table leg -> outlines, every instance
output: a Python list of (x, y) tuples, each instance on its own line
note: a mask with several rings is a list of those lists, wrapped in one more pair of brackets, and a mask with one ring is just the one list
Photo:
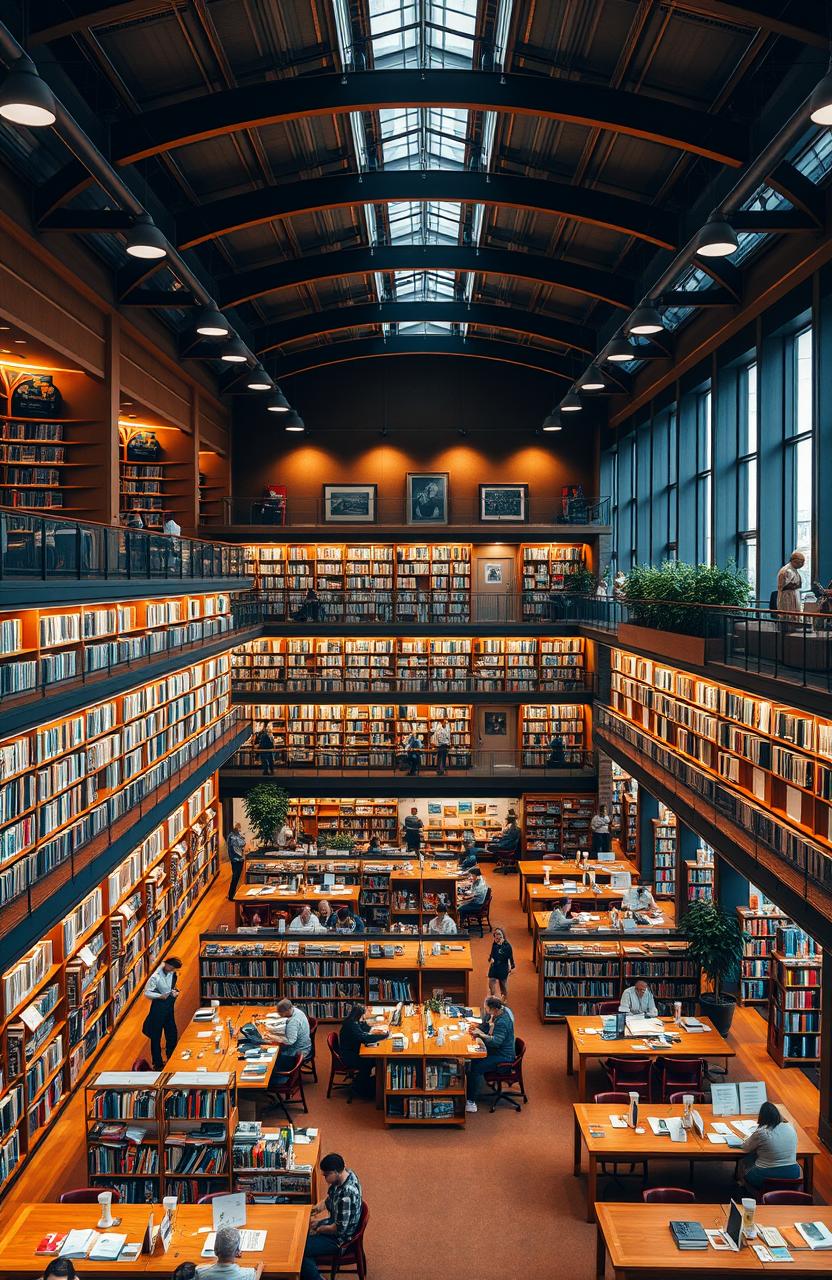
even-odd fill
[(595, 1219), (594, 1208), (597, 1197), (597, 1158), (589, 1152), (588, 1161), (587, 1190), (587, 1221), (591, 1223)]
[(586, 1082), (587, 1070), (586, 1068), (587, 1060), (584, 1054), (579, 1055), (578, 1072), (578, 1093), (579, 1101), (586, 1102)]
[(567, 1023), (566, 1036), (566, 1072), (567, 1076), (573, 1075), (573, 1044), (571, 1031)]
[(598, 1280), (602, 1280), (605, 1274), (606, 1264), (606, 1248), (603, 1233), (599, 1222), (596, 1228), (596, 1276)]
[(573, 1152), (573, 1172), (574, 1176), (579, 1176), (581, 1171), (581, 1131), (577, 1116), (573, 1113), (574, 1117)]
[(804, 1168), (804, 1186), (807, 1193), (812, 1194), (813, 1190), (814, 1166), (814, 1155), (808, 1154), (803, 1158)]

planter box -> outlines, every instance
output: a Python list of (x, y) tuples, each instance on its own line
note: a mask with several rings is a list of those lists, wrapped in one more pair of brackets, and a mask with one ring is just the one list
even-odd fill
[(673, 633), (627, 623), (620, 623), (617, 636), (620, 646), (631, 646), (654, 653), (673, 661), (678, 661), (701, 666), (705, 666), (705, 638)]

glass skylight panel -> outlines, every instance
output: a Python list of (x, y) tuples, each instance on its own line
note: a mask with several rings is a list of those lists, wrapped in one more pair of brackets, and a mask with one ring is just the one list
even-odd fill
[(428, 148), (432, 157), (437, 157), (440, 162), (440, 167), (463, 167), (465, 162), (465, 152), (469, 113), (465, 108), (428, 108), (427, 115)]
[(821, 183), (832, 170), (832, 130), (826, 129), (819, 133), (813, 129), (808, 131), (809, 141), (804, 137), (790, 157), (791, 162), (797, 170), (815, 184)]
[(369, 0), (368, 10), (374, 68), (392, 67), (419, 66), (419, 23), (421, 0)]
[(478, 0), (424, 0), (427, 24), (427, 41), (430, 65), (472, 67)]
[(454, 273), (449, 271), (412, 271), (412, 272), (394, 272), (394, 285), (397, 301), (453, 301), (455, 294), (455, 280)]
[(762, 245), (768, 238), (767, 234), (762, 232), (737, 232), (738, 248), (730, 257), (730, 261), (736, 265), (749, 259)]
[(441, 334), (446, 335), (450, 333), (452, 326), (450, 322), (440, 321), (410, 321), (397, 324), (398, 334), (402, 336), (428, 336), (432, 334)]

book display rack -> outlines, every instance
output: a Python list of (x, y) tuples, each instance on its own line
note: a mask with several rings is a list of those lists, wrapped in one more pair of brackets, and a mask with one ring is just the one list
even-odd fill
[(677, 856), (678, 834), (676, 816), (664, 806), (660, 805), (660, 817), (652, 820), (654, 881), (654, 891), (657, 898), (675, 898), (677, 886)]
[(579, 766), (587, 746), (588, 721), (589, 711), (581, 704), (526, 704), (521, 707), (521, 728), (522, 762), (524, 766), (535, 768), (544, 767), (552, 756), (551, 740), (559, 735), (562, 740), (563, 760), (566, 766)]
[(239, 1118), (236, 1103), (236, 1077), (231, 1073), (177, 1072), (165, 1075), (160, 1090), (162, 1165), (165, 1194), (176, 1195), (180, 1203), (196, 1203), (204, 1194), (231, 1191), (233, 1179), (233, 1140)]
[(736, 908), (741, 929), (749, 936), (744, 940), (738, 1001), (742, 1005), (758, 1006), (767, 1013), (770, 993), (770, 964), (778, 927), (791, 925), (784, 913), (766, 900), (762, 905)]
[(192, 793), (42, 940), (0, 977), (3, 1058), (0, 1091), (0, 1191), (33, 1151), (107, 1040), (182, 923), (217, 874), (219, 859), (217, 781), (214, 775)]
[(533, 621), (549, 619), (552, 615), (552, 594), (566, 590), (571, 576), (586, 564), (586, 547), (582, 544), (564, 544), (550, 543), (534, 545), (524, 544), (521, 549), (522, 567), (523, 620)]
[(584, 691), (586, 684), (586, 642), (580, 637), (546, 638), (391, 638), (291, 637), (253, 640), (233, 651), (234, 689), (243, 694), (302, 691), (315, 688), (322, 692), (417, 692), (426, 688), (439, 692), (496, 692), (523, 693)]
[[(97, 509), (97, 491), (100, 485), (98, 470), (101, 460), (96, 435), (101, 425), (93, 418), (74, 416), (76, 399), (82, 413), (84, 403), (83, 392), (80, 399), (75, 392), (81, 385), (81, 375), (70, 375), (60, 381), (64, 400), (58, 416), (46, 416), (53, 379), (0, 368), (0, 505), (42, 514), (52, 511), (64, 515), (93, 515)], [(34, 413), (38, 407), (35, 395), (29, 395), (25, 413), (13, 413), (15, 395), (25, 386), (41, 383), (45, 397), (42, 414)]]
[(230, 665), (228, 653), (179, 670), (21, 734), (0, 740), (0, 905), (9, 904), (68, 859), (177, 771), (216, 737), (230, 705)]
[(779, 1067), (820, 1063), (822, 954), (813, 939), (797, 927), (780, 925), (777, 930), (771, 961), (768, 1031), (768, 1052)]
[(523, 796), (523, 850), (527, 857), (537, 854), (569, 855), (576, 852), (589, 850), (591, 842), (590, 822), (595, 810), (595, 799), (593, 795), (548, 794), (528, 793)]
[(683, 909), (690, 902), (699, 900), (714, 901), (716, 886), (716, 868), (713, 849), (708, 846), (698, 848), (695, 861), (681, 860), (681, 905)]
[[(170, 511), (182, 527), (193, 523), (193, 514), (188, 519), (188, 508), (193, 499), (193, 442), (190, 436), (177, 428), (150, 424), (144, 427), (119, 422), (119, 502), (121, 511), (138, 513), (146, 529), (162, 530), (166, 511)], [(152, 433), (159, 445), (158, 456), (148, 457), (134, 456), (137, 436)]]
[(199, 477), (199, 526), (221, 525), (225, 523), (224, 500), (230, 494), (230, 465), (228, 457), (213, 450), (200, 449), (198, 457)]
[(0, 696), (23, 700), (39, 688), (77, 680), (96, 672), (110, 672), (122, 665), (147, 659), (176, 647), (197, 643), (225, 633), (232, 628), (231, 597), (222, 593), (110, 602), (98, 604), (4, 611), (0, 614)]
[(288, 820), (300, 840), (301, 836), (305, 837), (304, 843), (310, 842), (324, 846), (328, 838), (337, 834), (346, 834), (353, 838), (357, 845), (367, 844), (371, 838), (377, 837), (382, 845), (398, 846), (400, 842), (398, 811), (398, 801), (394, 798), (353, 799), (349, 798), (305, 798), (290, 801)]
[(675, 1001), (681, 1001), (684, 1013), (693, 1013), (699, 995), (700, 977), (698, 968), (688, 956), (688, 943), (683, 939), (624, 941), (615, 940), (575, 941), (541, 941), (538, 977), (538, 1009), (542, 1022), (557, 1021), (568, 1015), (595, 1015), (600, 1002), (619, 999), (624, 989), (643, 977), (647, 981), (661, 1010), (672, 1014)]

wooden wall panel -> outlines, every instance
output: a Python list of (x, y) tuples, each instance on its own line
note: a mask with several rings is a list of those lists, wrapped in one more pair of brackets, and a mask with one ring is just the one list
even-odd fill
[(121, 390), (125, 395), (138, 401), (148, 409), (158, 414), (168, 422), (189, 433), (192, 429), (192, 397), (195, 393), (186, 378), (168, 366), (164, 361), (155, 358), (152, 350), (139, 341), (128, 331), (123, 331), (121, 346)]
[(58, 356), (63, 355), (93, 375), (103, 377), (107, 356), (107, 330), (105, 313), (85, 296), (60, 277), (35, 255), (25, 254), (17, 241), (9, 236), (0, 234), (0, 306), (7, 319), (52, 348)]

